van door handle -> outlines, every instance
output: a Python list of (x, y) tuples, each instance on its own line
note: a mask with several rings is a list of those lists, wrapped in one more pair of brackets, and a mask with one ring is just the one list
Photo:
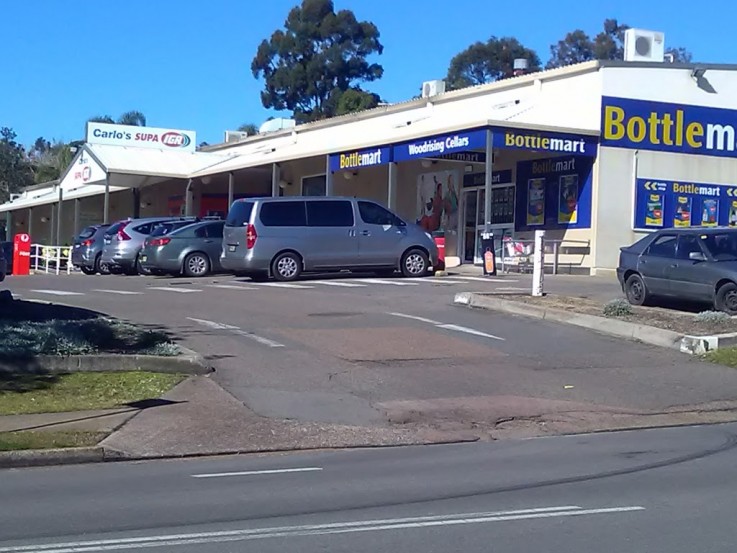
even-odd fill
[(363, 230), (361, 234), (364, 236), (370, 236), (371, 234), (372, 233), (368, 230)]

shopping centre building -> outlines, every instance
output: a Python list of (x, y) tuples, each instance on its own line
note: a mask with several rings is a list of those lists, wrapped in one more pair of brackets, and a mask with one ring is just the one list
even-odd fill
[(359, 196), (379, 201), (444, 240), (447, 265), (480, 263), (480, 233), (488, 226), (499, 242), (507, 236), (518, 242), (531, 239), (536, 229), (545, 229), (547, 240), (557, 243), (560, 267), (587, 273), (615, 269), (620, 248), (655, 228), (724, 225), (737, 221), (737, 66), (612, 61), (584, 63), (435, 95), (304, 125), (273, 124), (276, 130), (196, 150), (194, 132), (89, 124), (86, 142), (60, 181), (34, 187), (0, 207), (11, 233), (28, 232), (36, 243), (68, 244), (83, 225), (128, 217), (176, 214), (223, 215), (234, 198), (270, 195), (318, 195)]

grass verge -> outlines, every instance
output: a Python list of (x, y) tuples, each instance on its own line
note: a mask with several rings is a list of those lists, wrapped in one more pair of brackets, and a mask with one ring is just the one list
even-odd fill
[(720, 348), (709, 352), (703, 356), (705, 359), (714, 363), (734, 368), (737, 368), (737, 347), (727, 347), (725, 348)]
[(184, 375), (137, 371), (135, 372), (114, 372), (110, 373), (98, 372), (55, 375), (46, 374), (12, 375), (6, 380), (0, 379), (0, 415), (45, 413), (114, 408), (138, 401), (158, 398), (184, 379)]
[(38, 449), (45, 449), (66, 448), (95, 446), (106, 437), (106, 433), (73, 431), (42, 431), (38, 432), (30, 431), (20, 431), (16, 432), (0, 432), (0, 451), (8, 451)]

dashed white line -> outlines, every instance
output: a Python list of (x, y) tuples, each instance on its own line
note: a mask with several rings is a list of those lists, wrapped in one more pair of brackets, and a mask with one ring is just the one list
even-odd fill
[(324, 470), (319, 467), (303, 467), (301, 468), (273, 469), (234, 472), (212, 473), (196, 474), (190, 475), (194, 478), (209, 478), (228, 477), (239, 476), (262, 475), (307, 472), (316, 472)]
[(211, 284), (206, 286), (212, 288), (235, 290), (255, 290), (258, 288), (251, 286), (230, 285), (226, 284)]
[(430, 324), (442, 329), (455, 331), (501, 341), (505, 341), (504, 338), (470, 328), (458, 325), (444, 323), (427, 318), (403, 313), (393, 312), (387, 313), (392, 316), (402, 318), (414, 320), (425, 323)]
[(95, 289), (91, 291), (110, 294), (121, 295), (140, 295), (143, 293), (141, 292), (129, 291), (123, 290), (101, 289)]
[(203, 290), (197, 289), (186, 288), (170, 287), (151, 287), (148, 289), (155, 290), (172, 292), (181, 293), (193, 293), (200, 292)]
[(30, 290), (30, 292), (52, 295), (63, 296), (80, 296), (85, 294), (83, 293), (60, 290), (38, 289)]
[(419, 283), (411, 282), (404, 282), (397, 280), (387, 280), (367, 278), (368, 279), (361, 279), (360, 282), (366, 282), (372, 284), (390, 285), (401, 286), (417, 286)]
[(233, 334), (245, 337), (263, 345), (274, 348), (285, 347), (284, 344), (269, 339), (241, 329), (237, 326), (220, 323), (213, 321), (190, 317), (186, 319), (204, 326), (217, 330), (225, 330)]

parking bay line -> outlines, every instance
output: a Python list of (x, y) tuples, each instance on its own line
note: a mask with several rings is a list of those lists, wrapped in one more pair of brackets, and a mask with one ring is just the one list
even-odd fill
[(190, 475), (194, 478), (214, 478), (221, 477), (244, 476), (259, 475), (282, 474), (287, 473), (310, 472), (322, 471), (323, 469), (319, 467), (303, 467), (301, 468), (273, 469), (235, 472), (211, 473), (196, 474)]
[(256, 286), (263, 287), (290, 288), (295, 289), (309, 289), (314, 287), (312, 286), (304, 285), (300, 284), (284, 283), (268, 282), (270, 283), (254, 283)]
[(398, 281), (377, 279), (368, 278), (366, 279), (360, 279), (360, 282), (364, 282), (372, 284), (379, 284), (401, 286), (417, 286), (420, 284), (413, 282), (402, 282)]
[(366, 284), (361, 284), (349, 282), (337, 281), (308, 281), (312, 284), (319, 284), (328, 286), (343, 287), (366, 287)]
[(64, 296), (80, 296), (85, 294), (83, 293), (61, 290), (41, 289), (34, 289), (29, 291), (31, 292), (51, 295)]
[(91, 291), (95, 292), (106, 293), (120, 295), (140, 295), (143, 293), (141, 292), (129, 291), (123, 290), (101, 289), (94, 289)]
[(422, 317), (401, 313), (391, 312), (387, 314), (395, 317), (404, 318), (426, 323), (442, 329), (465, 333), (476, 336), (483, 337), (500, 341), (505, 341), (505, 339), (491, 334), (476, 330), (471, 328), (453, 324), (448, 324)]
[(180, 293), (193, 293), (200, 292), (203, 290), (186, 288), (163, 287), (150, 287), (149, 290), (155, 290), (175, 292)]
[(512, 280), (504, 278), (483, 277), (463, 276), (458, 275), (458, 276), (454, 275), (453, 278), (456, 278), (464, 280), (484, 282), (508, 282), (506, 283), (518, 282), (518, 280)]
[(231, 285), (225, 284), (210, 284), (206, 287), (233, 290), (256, 290), (256, 287), (248, 286)]
[(250, 332), (245, 331), (236, 326), (216, 322), (197, 318), (187, 317), (187, 319), (203, 326), (218, 330), (225, 330), (234, 334), (248, 338), (261, 344), (272, 348), (283, 347), (285, 345)]

